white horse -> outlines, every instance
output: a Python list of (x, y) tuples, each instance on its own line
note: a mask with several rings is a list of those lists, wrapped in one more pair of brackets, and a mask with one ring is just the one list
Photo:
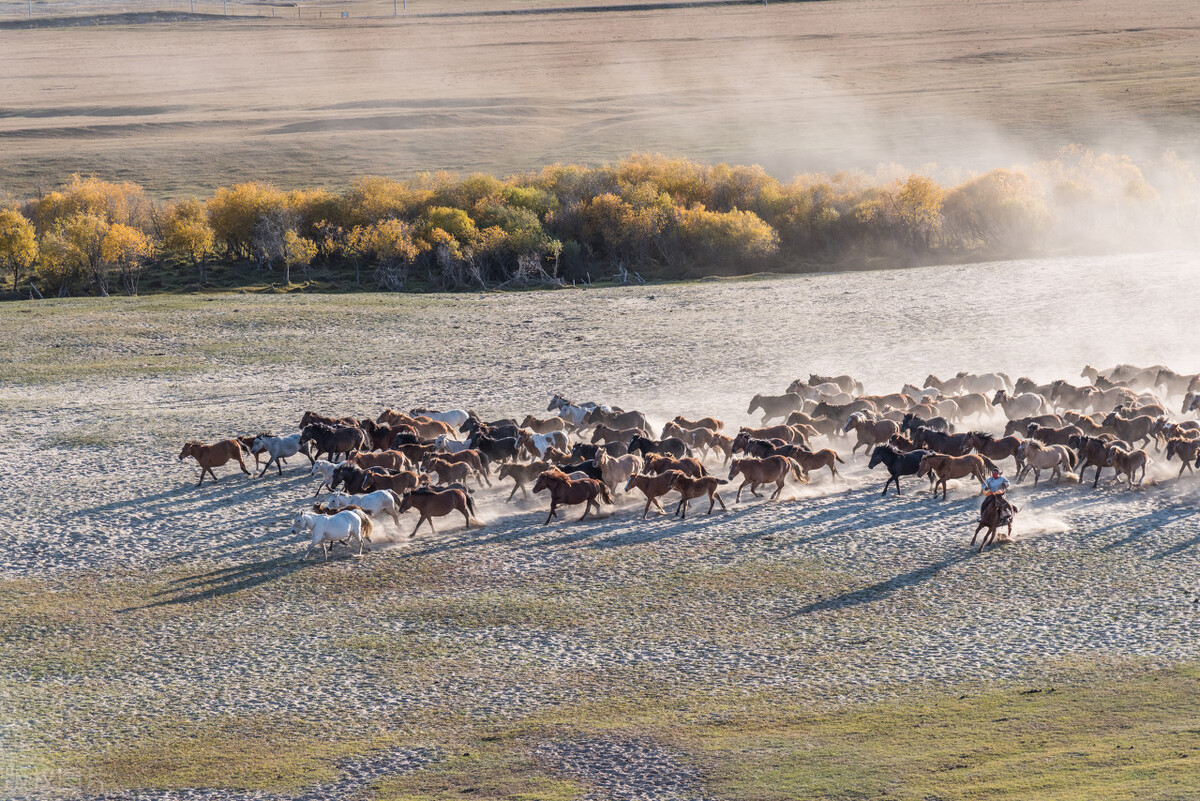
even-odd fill
[(450, 453), (457, 453), (470, 448), (467, 444), (443, 434), (434, 440), (435, 446), (440, 450)]
[(340, 492), (334, 492), (325, 500), (325, 507), (331, 509), (342, 509), (348, 506), (357, 506), (373, 518), (383, 512), (388, 513), (396, 523), (401, 523), (398, 510), (399, 499), (393, 491), (385, 489), (359, 495), (351, 495)]
[(905, 395), (917, 401), (926, 401), (937, 397), (943, 391), (935, 387), (929, 387), (922, 389), (910, 384), (904, 384), (901, 391)]
[(291, 530), (293, 537), (311, 530), (313, 540), (300, 561), (306, 560), (312, 549), (318, 545), (322, 546), (325, 561), (327, 561), (330, 544), (334, 542), (348, 543), (349, 537), (357, 537), (360, 547), (358, 555), (362, 556), (365, 549), (365, 543), (369, 541), (372, 528), (371, 520), (365, 512), (356, 509), (341, 511), (333, 515), (326, 515), (314, 513), (301, 513), (295, 518)]
[(263, 435), (256, 437), (250, 450), (254, 454), (266, 452), (270, 458), (259, 474), (261, 478), (273, 463), (282, 476), (282, 461), (288, 457), (296, 455), (300, 450), (300, 440), (303, 433), (299, 432), (286, 437)]
[(321, 476), (323, 480), (314, 494), (314, 497), (319, 494), (321, 490), (327, 487), (332, 488), (331, 484), (334, 472), (343, 462), (336, 463), (322, 459), (317, 459), (314, 463), (310, 472), (312, 476)]
[(469, 410), (457, 409), (442, 411), (435, 411), (423, 408), (415, 408), (410, 411), (411, 416), (424, 416), (436, 421), (444, 422), (451, 426), (457, 430), (471, 417)]

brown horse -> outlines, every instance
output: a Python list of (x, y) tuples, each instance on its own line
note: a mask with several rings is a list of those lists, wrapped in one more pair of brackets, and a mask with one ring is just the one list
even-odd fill
[(977, 454), (954, 456), (935, 454), (922, 457), (916, 476), (923, 477), (931, 473), (938, 478), (933, 488), (933, 495), (936, 496), (938, 485), (942, 487), (943, 501), (947, 498), (948, 480), (974, 476), (982, 485), (986, 477), (985, 468), (985, 458)]
[(360, 453), (347, 460), (366, 470), (378, 467), (399, 471), (409, 469), (412, 465), (404, 454), (398, 451), (386, 451), (379, 453)]
[(656, 475), (643, 473), (631, 475), (625, 486), (625, 492), (629, 493), (634, 488), (641, 490), (647, 499), (642, 519), (646, 519), (651, 503), (661, 512), (665, 514), (665, 511), (657, 499), (673, 490), (675, 477), (685, 475), (677, 470), (668, 470)]
[(893, 420), (872, 420), (863, 414), (856, 413), (849, 416), (843, 427), (843, 432), (847, 432), (852, 429), (856, 432), (858, 441), (852, 449), (852, 457), (859, 447), (864, 447), (864, 452), (868, 453), (878, 444), (886, 443), (892, 435), (899, 433), (901, 427)]
[(733, 438), (723, 434), (714, 434), (711, 439), (711, 448), (721, 453), (724, 457), (723, 465), (727, 465), (732, 457)]
[(968, 435), (969, 447), (973, 449), (980, 454), (994, 461), (998, 461), (1005, 458), (1013, 458), (1019, 473), (1023, 465), (1023, 461), (1019, 454), (1019, 450), (1022, 440), (1016, 436), (1006, 436), (998, 439), (989, 433), (978, 431), (970, 431)]
[(1173, 457), (1178, 456), (1183, 462), (1178, 475), (1180, 479), (1185, 469), (1194, 472), (1193, 464), (1200, 456), (1200, 439), (1185, 438), (1178, 436), (1167, 439), (1166, 454), (1166, 459), (1169, 463)]
[(491, 486), (489, 461), (485, 459), (480, 451), (473, 449), (466, 449), (452, 453), (443, 452), (429, 455), (434, 456), (450, 463), (466, 463), (476, 475), (477, 479), (481, 476), (486, 480), (488, 486)]
[(796, 479), (807, 484), (807, 480), (796, 463), (784, 456), (772, 456), (764, 459), (745, 458), (733, 460), (729, 477), (729, 481), (741, 474), (744, 480), (737, 493), (736, 501), (740, 502), (741, 491), (749, 484), (752, 495), (762, 497), (757, 491), (758, 487), (764, 484), (775, 483), (777, 487), (776, 491), (769, 497), (773, 500), (779, 498), (784, 488), (788, 474), (794, 475)]
[(687, 475), (698, 478), (707, 475), (707, 471), (699, 460), (693, 457), (686, 457), (678, 459), (668, 456), (652, 456), (646, 457), (644, 472), (656, 474), (671, 470), (677, 470)]
[(815, 452), (809, 451), (793, 451), (789, 456), (802, 470), (805, 479), (810, 479), (809, 473), (813, 470), (817, 470), (827, 466), (831, 473), (831, 479), (838, 479), (840, 475), (835, 467), (835, 463), (845, 463), (834, 450), (826, 448)]
[[(462, 462), (450, 462), (440, 457), (432, 456), (423, 461), (421, 467), (427, 473), (436, 473), (440, 484), (448, 484), (459, 482), (465, 484), (473, 473), (469, 464)], [(478, 484), (484, 485), (480, 477), (476, 472), (475, 476)]]
[(1141, 477), (1137, 482), (1137, 486), (1141, 486), (1144, 480), (1149, 459), (1145, 451), (1141, 449), (1129, 451), (1117, 445), (1112, 445), (1109, 452), (1111, 462), (1117, 474), (1117, 479), (1124, 475), (1131, 490), (1134, 486), (1134, 477), (1140, 467)]
[(514, 481), (514, 487), (505, 502), (511, 501), (518, 489), (522, 492), (524, 497), (530, 497), (525, 485), (535, 481), (539, 475), (549, 469), (551, 465), (544, 461), (536, 461), (529, 464), (515, 463), (505, 463), (500, 466), (499, 477), (500, 481), (511, 477)]
[(567, 422), (560, 417), (554, 417), (543, 419), (537, 418), (532, 415), (527, 415), (520, 425), (521, 428), (527, 428), (539, 434), (546, 434), (552, 431), (566, 431), (568, 427)]
[(463, 514), (467, 529), (472, 525), (484, 525), (481, 521), (474, 518), (474, 504), (468, 493), (461, 489), (447, 488), (420, 487), (408, 491), (403, 494), (398, 512), (402, 513), (409, 509), (414, 508), (418, 510), (420, 518), (409, 538), (415, 537), (416, 533), (424, 522), (428, 521), (431, 532), (436, 533), (431, 518), (445, 516), (457, 510)]
[[(991, 503), (984, 512), (974, 532), (970, 545), (974, 546), (980, 531), (987, 528), (979, 547), (980, 553), (990, 542), (1011, 541), (1012, 535), (1012, 522), (1017, 512), (1014, 508), (1006, 517), (1000, 503)], [(998, 529), (1007, 524), (1007, 534), (1001, 537), (998, 536)]]
[(201, 485), (206, 472), (216, 481), (217, 477), (211, 468), (221, 466), (230, 461), (236, 460), (244, 474), (251, 475), (243, 459), (240, 445), (236, 439), (226, 439), (210, 445), (205, 445), (195, 440), (190, 441), (185, 444), (178, 458), (181, 461), (189, 456), (193, 457), (202, 469), (197, 487)]
[(715, 503), (719, 502), (723, 511), (728, 510), (717, 491), (720, 485), (727, 483), (713, 476), (694, 478), (679, 474), (674, 477), (671, 487), (681, 493), (681, 497), (675, 514), (682, 519), (686, 519), (686, 513), (689, 501), (707, 495), (710, 499), (710, 506), (707, 514), (711, 516)]
[(671, 422), (684, 429), (691, 430), (702, 428), (709, 430), (715, 433), (723, 430), (724, 426), (722, 421), (713, 417), (705, 417), (695, 421), (689, 420), (682, 416), (676, 416)]
[(382, 468), (373, 468), (366, 471), (362, 481), (362, 487), (365, 492), (375, 490), (389, 489), (399, 495), (420, 485), (424, 477), (412, 470), (392, 472)]
[(603, 481), (588, 478), (573, 480), (560, 470), (550, 468), (540, 475), (533, 489), (534, 494), (546, 489), (550, 492), (551, 502), (549, 513), (544, 525), (548, 525), (557, 514), (557, 506), (565, 505), (585, 504), (585, 511), (579, 520), (584, 520), (594, 504), (598, 515), (601, 500), (610, 505), (616, 505)]

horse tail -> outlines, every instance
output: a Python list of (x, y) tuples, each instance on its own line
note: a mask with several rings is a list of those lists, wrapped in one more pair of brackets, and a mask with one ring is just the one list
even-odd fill
[(599, 494), (604, 501), (605, 502), (610, 505), (615, 505), (615, 502), (606, 485), (605, 486), (601, 481)]
[(463, 494), (465, 498), (465, 502), (471, 517), (474, 517), (476, 513), (476, 509), (474, 501), (470, 493), (464, 491)]
[(803, 474), (799, 465), (792, 459), (787, 459), (790, 471), (795, 478), (802, 483), (808, 483)]
[(837, 451), (833, 451), (834, 459), (839, 463), (845, 464), (845, 461), (840, 458), (836, 452)]
[(361, 536), (368, 541), (370, 541), (373, 530), (373, 524), (369, 516), (364, 512), (360, 510), (357, 510), (357, 514), (360, 520), (361, 526)]
[(389, 489), (384, 490), (390, 495), (396, 505), (398, 509), (402, 501), (401, 496), (393, 490)]
[(1070, 448), (1067, 448), (1068, 459), (1072, 472), (1076, 467), (1078, 462), (1078, 458), (1074, 450)]
[(990, 459), (986, 455), (980, 454), (979, 455), (985, 466), (988, 470), (995, 470), (999, 469), (997, 465)]

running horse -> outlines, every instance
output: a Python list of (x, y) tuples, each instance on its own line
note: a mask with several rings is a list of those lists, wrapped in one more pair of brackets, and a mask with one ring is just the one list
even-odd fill
[[(974, 546), (981, 530), (987, 528), (979, 547), (980, 553), (990, 543), (1001, 541), (1011, 541), (1012, 535), (1012, 522), (1016, 512), (1011, 506), (1004, 510), (999, 503), (991, 503), (983, 513), (977, 525), (970, 544)], [(1007, 526), (1007, 533), (1002, 537), (998, 537), (998, 528)]]

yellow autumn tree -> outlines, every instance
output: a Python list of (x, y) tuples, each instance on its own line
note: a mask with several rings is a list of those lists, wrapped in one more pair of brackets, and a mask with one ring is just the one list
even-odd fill
[(103, 239), (101, 250), (103, 262), (117, 267), (123, 287), (128, 295), (136, 295), (141, 273), (146, 261), (153, 254), (153, 244), (149, 238), (138, 229), (119, 223), (115, 223), (109, 227)]
[(198, 271), (198, 278), (202, 284), (206, 279), (205, 270), (206, 260), (213, 250), (214, 244), (214, 232), (209, 224), (205, 206), (198, 199), (190, 198), (175, 203), (168, 208), (162, 218), (162, 244), (165, 249), (189, 259)]
[(12, 274), (14, 292), (16, 292), (21, 271), (31, 268), (38, 256), (38, 248), (35, 229), (31, 222), (15, 209), (0, 209), (0, 266), (7, 268)]

